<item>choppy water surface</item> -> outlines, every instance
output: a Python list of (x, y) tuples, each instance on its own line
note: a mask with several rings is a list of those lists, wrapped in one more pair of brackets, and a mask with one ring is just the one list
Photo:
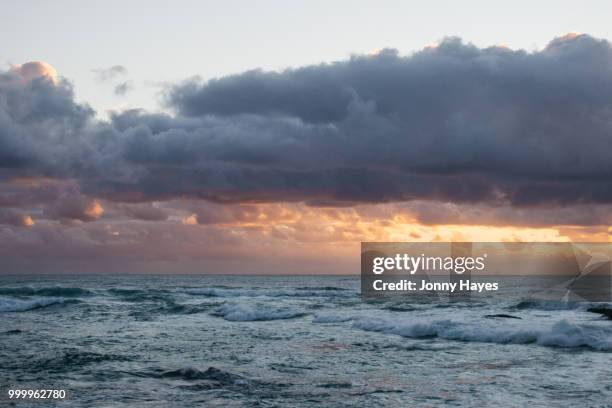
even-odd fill
[[(612, 406), (612, 322), (585, 309), (594, 305), (492, 299), (469, 303), (411, 302), (411, 298), (366, 302), (359, 297), (359, 279), (350, 277), (140, 276), (84, 276), (76, 277), (0, 277), (0, 389), (5, 395), (7, 388), (66, 388), (69, 398), (48, 406), (219, 406), (223, 407), (322, 406), (330, 407), (359, 406), (594, 406)], [(29, 402), (18, 402), (16, 406), (28, 406)]]

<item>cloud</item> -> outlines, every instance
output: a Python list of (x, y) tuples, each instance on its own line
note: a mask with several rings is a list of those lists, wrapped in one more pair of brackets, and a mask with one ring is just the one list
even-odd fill
[(133, 89), (134, 85), (131, 80), (125, 80), (125, 78), (128, 74), (127, 68), (121, 65), (115, 65), (108, 68), (91, 70), (95, 75), (97, 81), (102, 82), (111, 82), (113, 85), (113, 92), (115, 96), (124, 96)]
[(168, 214), (163, 210), (154, 206), (149, 203), (137, 205), (123, 204), (117, 204), (116, 208), (119, 212), (119, 213), (127, 216), (133, 219), (147, 221), (164, 221), (168, 219)]
[(30, 227), (34, 225), (33, 219), (28, 215), (21, 214), (11, 209), (4, 209), (0, 208), (0, 224), (4, 224), (9, 225), (20, 227)]
[(100, 218), (104, 212), (104, 209), (98, 201), (84, 196), (67, 196), (62, 197), (52, 204), (46, 207), (44, 214), (50, 218), (71, 221), (80, 221), (87, 222), (94, 221)]
[(113, 80), (122, 77), (127, 76), (128, 72), (127, 68), (121, 65), (115, 65), (108, 68), (98, 69), (91, 70), (95, 75), (97, 80), (101, 82), (106, 82), (104, 81)]
[[(583, 34), (556, 38), (544, 49), (531, 53), (500, 47), (479, 48), (453, 37), (406, 57), (391, 49), (329, 64), (314, 65), (277, 72), (252, 71), (204, 82), (192, 79), (172, 87), (165, 100), (174, 115), (133, 110), (114, 114), (109, 121), (96, 121), (89, 107), (75, 102), (69, 82), (23, 81), (13, 70), (0, 75), (0, 172), (4, 177), (33, 176), (75, 180), (83, 197), (129, 203), (146, 203), (179, 199), (199, 199), (217, 203), (302, 202), (315, 206), (350, 206), (355, 204), (419, 201), (495, 207), (530, 208), (612, 204), (612, 50), (609, 43)], [(194, 223), (216, 222), (215, 217), (194, 210)], [(66, 211), (78, 220), (83, 211), (61, 209), (69, 205), (65, 202), (53, 215)]]
[(63, 163), (70, 167), (79, 164), (91, 140), (85, 129), (93, 115), (93, 110), (87, 106), (76, 103), (72, 87), (66, 80), (60, 79), (42, 63), (29, 63), (5, 72), (0, 72), (0, 172), (11, 172), (20, 176), (51, 174), (60, 170), (57, 163)]
[(75, 183), (50, 179), (32, 178), (25, 177), (23, 178), (17, 178), (5, 181), (0, 181), (0, 207), (18, 207), (22, 208), (51, 203), (58, 199), (62, 192), (71, 188), (75, 188)]
[[(384, 50), (370, 56), (355, 56), (345, 61), (277, 72), (252, 71), (205, 82), (191, 80), (170, 90), (166, 102), (179, 113), (175, 123), (159, 128), (160, 116), (142, 115), (138, 124), (128, 130), (126, 157), (149, 168), (141, 181), (148, 185), (160, 168), (181, 162), (180, 168), (170, 168), (165, 178), (183, 180), (165, 186), (162, 179), (157, 187), (171, 195), (181, 193), (216, 200), (283, 200), (374, 202), (420, 199), (466, 202), (508, 201), (515, 205), (594, 203), (608, 203), (612, 200), (611, 169), (612, 140), (609, 136), (612, 122), (612, 54), (609, 43), (581, 34), (554, 39), (543, 51), (529, 53), (498, 47), (480, 49), (453, 38), (404, 58), (393, 50)], [(184, 118), (200, 121), (199, 125), (185, 124)]]
[(57, 71), (49, 63), (42, 61), (32, 61), (34, 62), (29, 62), (19, 65), (11, 67), (11, 71), (17, 74), (22, 78), (24, 82), (31, 82), (37, 79), (42, 78), (51, 82), (57, 85), (58, 78)]
[(193, 226), (194, 225), (198, 225), (198, 221), (197, 216), (196, 214), (192, 214), (182, 219), (182, 224), (185, 225), (189, 225)]
[(130, 91), (133, 89), (133, 83), (130, 81), (126, 81), (118, 84), (114, 87), (114, 94), (117, 96), (124, 96)]

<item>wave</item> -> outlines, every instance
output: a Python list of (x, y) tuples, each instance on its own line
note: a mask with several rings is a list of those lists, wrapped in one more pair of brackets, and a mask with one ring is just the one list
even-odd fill
[(592, 313), (596, 313), (601, 315), (609, 320), (612, 320), (612, 308), (608, 307), (601, 306), (599, 307), (590, 307), (585, 310)]
[(413, 305), (397, 304), (389, 304), (391, 305), (386, 305), (381, 307), (381, 309), (387, 310), (395, 312), (402, 312), (415, 311), (425, 309), (422, 307), (417, 307)]
[(5, 331), (1, 333), (0, 334), (5, 335), (14, 335), (23, 333), (23, 331), (19, 329), (13, 329), (11, 330)]
[(202, 380), (213, 381), (223, 385), (245, 384), (249, 381), (242, 376), (224, 371), (214, 367), (209, 367), (205, 372), (194, 368), (188, 367), (186, 368), (182, 368), (175, 370), (165, 371), (158, 375), (157, 376), (161, 378), (172, 378), (190, 381), (197, 380)]
[(33, 368), (40, 370), (46, 370), (60, 372), (69, 372), (76, 368), (87, 365), (100, 363), (108, 361), (129, 361), (132, 359), (126, 356), (111, 354), (104, 354), (92, 352), (73, 350), (68, 350), (62, 354), (51, 358), (37, 361), (33, 364)]
[(66, 287), (55, 286), (51, 287), (42, 287), (38, 288), (30, 287), (0, 287), (0, 295), (13, 296), (34, 296), (57, 297), (84, 297), (93, 295), (93, 292), (79, 287)]
[(300, 317), (307, 315), (305, 312), (287, 307), (254, 306), (250, 306), (237, 304), (223, 304), (214, 310), (212, 315), (217, 316), (229, 321), (266, 321), (288, 319)]
[(580, 307), (581, 304), (578, 302), (571, 302), (552, 300), (523, 300), (514, 305), (510, 306), (510, 309), (522, 310), (526, 310), (530, 309), (539, 310), (551, 311), (562, 310), (571, 310)]
[(352, 388), (353, 386), (351, 382), (346, 382), (341, 381), (337, 382), (332, 382), (319, 384), (316, 386), (323, 388), (341, 388), (339, 389), (348, 388)]
[(230, 297), (230, 295), (239, 296), (247, 296), (244, 291), (236, 290), (230, 290), (214, 288), (202, 288), (200, 289), (188, 289), (184, 292), (190, 295), (210, 297)]
[(172, 295), (170, 291), (166, 290), (156, 289), (136, 289), (116, 288), (111, 289), (107, 289), (107, 293), (111, 295), (119, 298), (125, 301), (131, 302), (152, 301), (160, 300), (163, 301), (170, 299)]
[(168, 301), (164, 304), (151, 311), (163, 314), (195, 314), (203, 312), (209, 310), (214, 307), (223, 304), (221, 303), (209, 303), (191, 304), (187, 304), (177, 303), (173, 301)]
[(336, 314), (316, 314), (312, 322), (315, 323), (338, 323), (350, 321), (354, 319), (354, 317), (350, 315)]
[(167, 380), (176, 380), (181, 381), (177, 388), (186, 389), (192, 391), (209, 391), (221, 388), (234, 391), (244, 395), (250, 395), (259, 399), (261, 396), (275, 396), (286, 387), (292, 385), (285, 383), (276, 383), (247, 378), (247, 377), (220, 369), (215, 367), (210, 367), (204, 371), (190, 367), (171, 370), (155, 369), (146, 371), (136, 372), (123, 372), (129, 375)]
[(405, 351), (441, 351), (455, 349), (455, 347), (444, 344), (431, 343), (425, 342), (409, 344), (397, 343), (387, 343), (365, 342), (354, 342), (351, 346), (370, 351), (390, 350)]
[(54, 305), (59, 304), (78, 303), (79, 301), (75, 299), (53, 298), (42, 298), (25, 300), (2, 298), (0, 301), (0, 313), (5, 312), (21, 312), (43, 308)]
[(347, 291), (350, 289), (332, 286), (306, 286), (304, 287), (297, 287), (296, 290), (300, 291), (304, 290), (309, 291)]
[(399, 335), (403, 337), (414, 338), (440, 338), (448, 340), (505, 344), (536, 344), (544, 346), (573, 348), (584, 347), (602, 351), (612, 351), (612, 328), (601, 326), (578, 325), (564, 320), (560, 320), (548, 328), (536, 327), (531, 327), (523, 325), (512, 326), (508, 324), (503, 326), (482, 326), (457, 322), (449, 320), (441, 320), (429, 322), (399, 322), (395, 320), (361, 319), (353, 322), (353, 327), (363, 330)]
[(186, 290), (185, 293), (196, 296), (217, 297), (227, 298), (236, 297), (356, 297), (357, 293), (340, 288), (334, 289), (322, 289), (322, 287), (316, 288), (308, 288), (307, 287), (292, 289), (224, 289), (212, 288), (190, 289)]
[(516, 319), (522, 319), (522, 317), (511, 315), (502, 313), (499, 313), (495, 314), (489, 314), (482, 316), (485, 318), (497, 318)]
[(569, 301), (556, 300), (523, 300), (509, 307), (510, 310), (531, 310), (554, 311), (575, 310), (580, 311), (591, 312), (594, 310), (612, 310), (612, 306), (608, 303), (604, 302)]

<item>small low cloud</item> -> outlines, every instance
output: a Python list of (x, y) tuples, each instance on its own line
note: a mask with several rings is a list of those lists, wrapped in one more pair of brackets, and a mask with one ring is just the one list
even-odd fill
[(93, 69), (92, 71), (95, 75), (97, 80), (101, 82), (112, 80), (126, 76), (128, 72), (127, 68), (121, 65), (115, 65), (108, 68), (98, 69)]
[(22, 214), (12, 209), (4, 209), (0, 208), (0, 224), (10, 225), (18, 227), (30, 227), (34, 225), (33, 219), (28, 215)]
[(126, 81), (118, 84), (114, 87), (114, 94), (117, 96), (123, 96), (125, 95), (133, 89), (133, 82), (131, 81)]
[(154, 206), (153, 204), (149, 203), (142, 204), (117, 204), (116, 207), (119, 212), (123, 215), (136, 220), (149, 221), (164, 221), (168, 219), (168, 214), (163, 210)]
[(85, 222), (95, 221), (101, 217), (104, 212), (103, 206), (96, 200), (82, 195), (74, 196), (68, 195), (59, 199), (58, 201), (51, 205), (46, 207), (44, 212), (47, 217), (54, 219), (74, 221), (77, 220)]
[(128, 71), (126, 67), (121, 65), (115, 65), (108, 68), (98, 69), (94, 69), (92, 70), (98, 82), (103, 83), (110, 83), (113, 87), (113, 92), (115, 96), (124, 96), (131, 91), (134, 87), (133, 81), (126, 78), (128, 75)]

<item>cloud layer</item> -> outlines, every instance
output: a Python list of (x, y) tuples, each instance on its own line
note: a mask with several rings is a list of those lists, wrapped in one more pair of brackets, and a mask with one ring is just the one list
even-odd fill
[[(43, 217), (92, 221), (104, 215), (101, 200), (137, 205), (116, 212), (140, 220), (164, 220), (168, 216), (149, 203), (187, 198), (222, 203), (267, 202), (304, 202), (312, 206), (350, 206), (360, 203), (382, 203), (412, 201), (481, 205), (493, 208), (560, 207), (612, 204), (612, 50), (608, 42), (585, 35), (570, 35), (553, 40), (545, 49), (530, 53), (499, 47), (481, 49), (453, 37), (406, 57), (391, 49), (343, 61), (275, 72), (256, 70), (204, 82), (194, 78), (169, 89), (165, 100), (173, 115), (132, 110), (114, 114), (108, 122), (96, 119), (90, 107), (75, 102), (71, 84), (53, 74), (41, 63), (30, 63), (0, 74), (0, 180), (6, 182), (25, 177), (58, 180), (71, 185), (46, 196), (38, 189), (14, 192), (15, 185), (0, 192), (0, 205), (11, 209), (10, 200), (44, 206)], [(99, 73), (103, 78), (121, 75), (123, 71), (114, 67)], [(0, 218), (13, 225), (20, 223), (8, 214)], [(202, 213), (196, 217), (201, 224), (213, 217)], [(609, 220), (609, 211), (603, 211), (602, 220)]]

